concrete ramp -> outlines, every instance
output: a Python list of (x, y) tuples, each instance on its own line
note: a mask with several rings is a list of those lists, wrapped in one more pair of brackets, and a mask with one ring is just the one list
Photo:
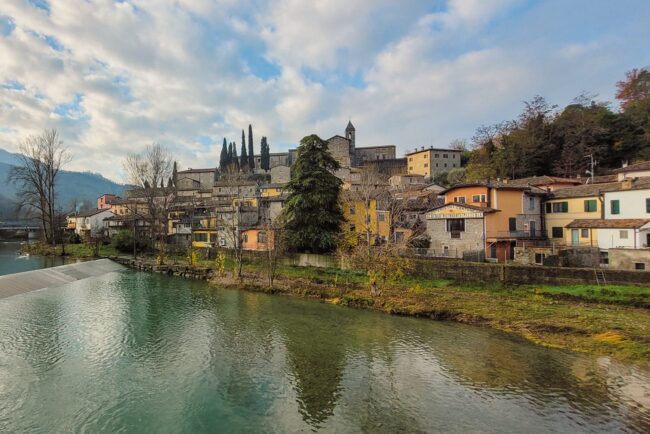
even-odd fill
[(123, 270), (125, 267), (108, 259), (100, 259), (91, 261), (77, 263), (42, 269), (0, 276), (0, 299), (22, 293), (45, 288), (58, 286), (75, 281), (94, 276), (98, 276), (110, 272)]

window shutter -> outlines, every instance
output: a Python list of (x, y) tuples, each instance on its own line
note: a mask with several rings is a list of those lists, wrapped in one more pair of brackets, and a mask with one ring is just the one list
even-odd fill
[(568, 202), (562, 202), (562, 212), (564, 213), (568, 212)]
[(546, 203), (545, 206), (546, 213), (552, 213), (551, 203)]

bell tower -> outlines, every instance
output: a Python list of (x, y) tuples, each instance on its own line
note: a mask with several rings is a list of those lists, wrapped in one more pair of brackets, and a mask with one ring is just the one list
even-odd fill
[(345, 136), (349, 141), (349, 152), (351, 165), (356, 166), (356, 161), (355, 138), (355, 129), (350, 120), (345, 130)]

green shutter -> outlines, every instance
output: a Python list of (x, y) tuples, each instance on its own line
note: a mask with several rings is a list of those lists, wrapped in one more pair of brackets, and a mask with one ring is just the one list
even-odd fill
[(516, 230), (516, 218), (509, 218), (509, 229), (511, 232), (515, 232)]
[(620, 213), (620, 205), (619, 200), (612, 200), (610, 201), (611, 207), (611, 214), (616, 215)]
[(596, 200), (585, 200), (584, 203), (584, 212), (596, 212), (597, 210), (597, 204)]
[(552, 204), (550, 203), (546, 203), (545, 206), (546, 213), (552, 213)]
[(646, 198), (646, 213), (650, 213), (650, 198)]
[(563, 213), (567, 213), (568, 211), (568, 202), (562, 202), (562, 211)]

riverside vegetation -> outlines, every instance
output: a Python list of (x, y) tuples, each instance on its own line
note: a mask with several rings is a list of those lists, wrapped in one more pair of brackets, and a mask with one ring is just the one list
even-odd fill
[[(497, 282), (475, 283), (427, 278), (411, 274), (388, 280), (381, 287), (381, 294), (371, 296), (373, 275), (364, 270), (331, 268), (299, 267), (280, 263), (272, 289), (266, 282), (266, 265), (262, 259), (243, 258), (241, 278), (236, 278), (237, 265), (232, 258), (219, 255), (218, 259), (201, 259), (194, 255), (191, 262), (184, 256), (168, 256), (167, 263), (205, 270), (213, 286), (219, 288), (232, 288), (309, 298), (337, 305), (374, 310), (391, 314), (413, 316), (485, 326), (511, 333), (541, 345), (606, 356), (647, 366), (650, 364), (650, 287), (627, 285), (506, 285)], [(95, 254), (92, 246), (80, 244), (66, 246), (66, 251), (70, 256), (91, 257)], [(34, 254), (60, 254), (60, 250), (38, 244), (27, 247)], [(112, 245), (99, 247), (99, 256), (117, 258), (118, 252)], [(139, 260), (152, 264), (156, 263), (155, 257), (145, 256)]]

